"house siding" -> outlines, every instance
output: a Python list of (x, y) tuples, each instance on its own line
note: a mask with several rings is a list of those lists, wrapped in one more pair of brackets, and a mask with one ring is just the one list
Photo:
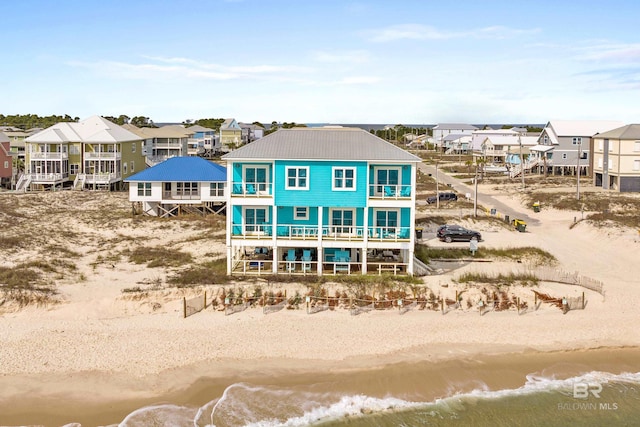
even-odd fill
[[(333, 207), (365, 207), (367, 198), (367, 162), (346, 162), (334, 163), (315, 161), (311, 162), (295, 161), (275, 161), (275, 204), (279, 206), (310, 206), (314, 207), (331, 205)], [(286, 183), (287, 179), (286, 174), (287, 167), (309, 167), (308, 190), (302, 190), (286, 189)], [(355, 191), (347, 190), (333, 190), (333, 171), (335, 167), (344, 168), (354, 168), (356, 172), (355, 176), (356, 186)]]

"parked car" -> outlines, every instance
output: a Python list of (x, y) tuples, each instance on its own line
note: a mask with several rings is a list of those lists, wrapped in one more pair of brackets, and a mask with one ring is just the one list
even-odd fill
[[(443, 193), (439, 193), (439, 198), (440, 202), (444, 202), (457, 201), (458, 198), (456, 194), (452, 192), (441, 192)], [(436, 196), (431, 196), (427, 198), (427, 204), (431, 204), (436, 203), (437, 199), (436, 200)]]
[(453, 241), (471, 241), (474, 237), (477, 241), (481, 241), (481, 233), (456, 225), (443, 225), (438, 228), (437, 232), (437, 236), (439, 240), (449, 243)]

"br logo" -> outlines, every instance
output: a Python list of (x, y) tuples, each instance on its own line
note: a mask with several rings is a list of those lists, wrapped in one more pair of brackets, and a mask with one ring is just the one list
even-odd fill
[(587, 399), (591, 393), (595, 398), (600, 398), (600, 394), (602, 390), (602, 385), (598, 383), (586, 383), (578, 382), (573, 384), (573, 397), (577, 399)]

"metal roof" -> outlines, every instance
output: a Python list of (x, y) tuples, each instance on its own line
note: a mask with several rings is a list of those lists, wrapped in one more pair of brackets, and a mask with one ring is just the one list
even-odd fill
[(93, 116), (79, 122), (61, 122), (32, 135), (25, 139), (26, 142), (35, 143), (85, 142), (106, 143), (137, 141), (142, 139), (125, 129), (99, 116)]
[(227, 175), (225, 167), (199, 157), (173, 157), (150, 168), (144, 170), (126, 179), (125, 182), (159, 182), (219, 182), (226, 181)]
[(624, 123), (619, 121), (601, 120), (552, 120), (545, 126), (545, 130), (551, 128), (556, 137), (563, 137), (567, 136), (572, 137), (590, 137), (598, 133), (604, 132), (624, 126)]
[(625, 126), (614, 129), (594, 136), (596, 138), (603, 138), (625, 140), (640, 140), (640, 124), (630, 124)]
[(344, 160), (406, 162), (421, 162), (420, 158), (360, 128), (335, 127), (325, 128), (304, 128), (282, 129), (231, 152), (223, 156), (224, 160), (258, 159), (273, 160)]

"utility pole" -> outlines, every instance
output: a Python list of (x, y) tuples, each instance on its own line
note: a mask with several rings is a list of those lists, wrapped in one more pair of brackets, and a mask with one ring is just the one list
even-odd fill
[(474, 192), (474, 217), (477, 217), (477, 202), (478, 182), (478, 165), (476, 161), (475, 175), (474, 182), (475, 187)]
[(578, 154), (576, 171), (577, 181), (577, 200), (580, 200), (580, 169), (581, 149), (581, 141), (582, 140), (578, 141)]
[(525, 188), (525, 175), (524, 177), (525, 171), (523, 153), (523, 148), (521, 139), (521, 135), (522, 134), (518, 133), (518, 139), (520, 151), (520, 163), (521, 167), (522, 187), (523, 192)]
[(436, 184), (436, 208), (439, 209), (439, 189), (438, 170), (438, 160), (436, 160), (436, 172), (435, 176)]

